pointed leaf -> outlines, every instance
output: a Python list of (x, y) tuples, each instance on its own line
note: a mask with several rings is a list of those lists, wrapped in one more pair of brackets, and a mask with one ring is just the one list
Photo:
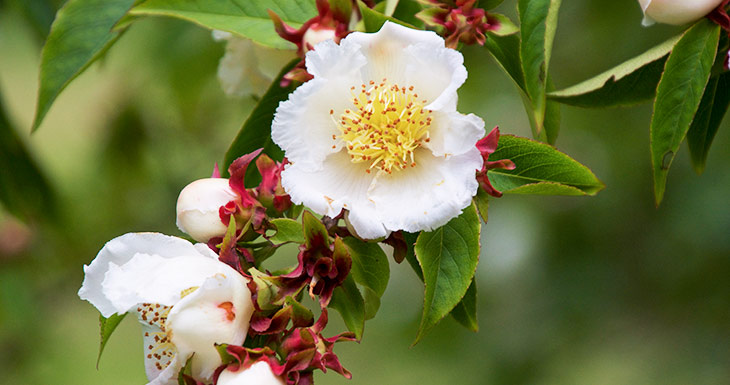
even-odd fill
[(0, 203), (12, 214), (22, 220), (27, 221), (31, 219), (56, 219), (57, 209), (57, 198), (53, 189), (46, 177), (27, 149), (8, 119), (0, 97)]
[(108, 341), (112, 334), (120, 323), (125, 317), (127, 313), (122, 314), (114, 314), (108, 318), (106, 318), (101, 315), (99, 316), (100, 330), (100, 343), (96, 366), (98, 368), (101, 356)]
[(329, 306), (340, 313), (349, 331), (355, 333), (356, 340), (361, 340), (364, 328), (365, 314), (365, 308), (363, 299), (352, 276), (350, 274), (343, 283), (343, 284), (335, 289), (331, 300)]
[(40, 79), (37, 106), (33, 126), (33, 130), (37, 129), (54, 101), (64, 88), (113, 45), (119, 37), (120, 33), (112, 32), (112, 28), (125, 14), (133, 4), (135, 0), (70, 0), (59, 10), (41, 54)]
[(520, 54), (523, 72), (525, 77), (525, 90), (531, 103), (533, 118), (536, 124), (536, 137), (544, 141), (547, 139), (543, 130), (546, 107), (546, 96), (548, 68), (557, 24), (558, 12), (561, 0), (518, 0), (518, 6), (521, 28), (520, 33), (521, 37)]
[(478, 332), (477, 307), (477, 292), (476, 281), (473, 279), (464, 297), (458, 305), (452, 310), (451, 315), (463, 326), (469, 330), (474, 332)]
[(522, 92), (525, 93), (525, 80), (523, 71), (521, 66), (520, 55), (520, 36), (516, 34), (505, 36), (501, 36), (488, 32), (485, 46), (489, 51), (502, 69), (508, 74)]
[(719, 76), (711, 78), (706, 88), (700, 105), (687, 134), (687, 140), (693, 166), (696, 172), (700, 174), (704, 171), (708, 152), (719, 126), (723, 119), (730, 104), (730, 71)]
[(283, 39), (276, 33), (273, 23), (268, 14), (269, 9), (281, 17), (283, 21), (294, 28), (298, 28), (305, 22), (317, 14), (314, 0), (274, 0), (262, 1), (240, 0), (147, 0), (133, 9), (130, 13), (134, 15), (150, 15), (174, 17), (193, 22), (206, 28), (225, 31), (253, 40), (259, 44), (273, 48), (286, 49), (293, 49), (295, 45)]
[(476, 208), (472, 205), (466, 208), (461, 215), (453, 219), (443, 226), (430, 232), (422, 232), (419, 236), (415, 246), (415, 253), (424, 275), (425, 288), (423, 313), (417, 336), (413, 344), (418, 342), (425, 334), (429, 330), (453, 310), (456, 305), (460, 303), (472, 281), (479, 258), (481, 222), (477, 214)]
[(685, 32), (681, 39), (675, 46), (666, 62), (665, 69), (657, 89), (651, 126), (651, 151), (654, 180), (655, 201), (658, 206), (664, 195), (668, 170), (681, 143), (685, 138), (699, 105), (708, 80), (718, 47), (720, 27), (708, 20), (703, 19)]
[(347, 237), (343, 239), (352, 260), (351, 274), (357, 283), (369, 288), (379, 297), (383, 295), (386, 289), (389, 279), (390, 270), (387, 256), (377, 243), (370, 243), (361, 241), (353, 237)]
[[(263, 152), (274, 160), (281, 161), (284, 155), (283, 151), (271, 140), (271, 125), (276, 109), (281, 101), (286, 100), (296, 87), (293, 83), (286, 87), (281, 87), (280, 82), (284, 75), (298, 63), (300, 59), (296, 59), (283, 68), (274, 80), (244, 123), (225, 154), (224, 165), (230, 164), (241, 155), (250, 153), (262, 147)], [(247, 170), (245, 180), (253, 186), (261, 182), (261, 177), (255, 168)]]
[(276, 232), (273, 236), (269, 237), (269, 240), (276, 245), (278, 245), (289, 242), (293, 242), (299, 244), (301, 244), (305, 242), (302, 226), (300, 223), (292, 219), (284, 218), (279, 218), (271, 220), (271, 222), (276, 228)]
[(487, 171), (489, 178), (494, 188), (505, 193), (539, 194), (546, 195), (594, 195), (605, 187), (588, 168), (549, 145), (528, 139), (509, 135), (500, 135), (497, 149), (489, 158), (490, 162), (502, 159), (509, 159), (517, 165), (514, 170), (495, 169)]
[(489, 195), (484, 189), (480, 188), (477, 192), (473, 199), (474, 204), (476, 207), (480, 216), (484, 223), (487, 223), (488, 219)]
[(654, 97), (668, 55), (681, 36), (676, 36), (629, 60), (615, 67), (592, 78), (570, 87), (559, 91), (549, 92), (548, 97), (552, 100), (571, 105), (590, 108), (603, 108), (632, 105), (647, 101)]

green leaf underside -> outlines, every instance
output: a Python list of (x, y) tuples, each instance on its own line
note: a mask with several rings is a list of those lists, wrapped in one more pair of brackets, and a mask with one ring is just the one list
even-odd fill
[(708, 81), (718, 46), (720, 27), (708, 20), (701, 20), (685, 32), (667, 59), (664, 72), (658, 86), (651, 126), (651, 152), (654, 181), (655, 202), (659, 206), (664, 196), (667, 174), (673, 159), (690, 126), (701, 101), (703, 93)]
[(50, 183), (27, 149), (17, 132), (11, 125), (4, 108), (2, 99), (0, 97), (0, 201), (5, 209), (20, 219), (27, 221), (34, 219), (56, 219), (57, 205), (56, 195)]
[(133, 4), (135, 0), (71, 0), (59, 10), (51, 27), (50, 33), (41, 53), (41, 57), (38, 98), (33, 126), (33, 131), (39, 127), (54, 101), (67, 85), (77, 77), (97, 59), (103, 55), (114, 43), (121, 34), (111, 31), (115, 24), (120, 20)]
[(349, 330), (353, 332), (358, 340), (361, 340), (364, 328), (365, 316), (365, 307), (363, 299), (352, 275), (348, 275), (343, 284), (335, 289), (331, 300), (329, 306), (338, 311), (341, 315), (345, 324)]
[(390, 21), (408, 27), (415, 28), (407, 23), (386, 15), (370, 8), (361, 1), (358, 1), (358, 5), (362, 16), (362, 20), (366, 33), (373, 33), (379, 31), (382, 26), (386, 21)]
[(700, 105), (687, 134), (687, 142), (691, 157), (692, 164), (696, 172), (700, 174), (704, 171), (709, 150), (715, 135), (723, 119), (730, 104), (730, 71), (719, 76), (711, 78), (706, 88)]
[(681, 36), (676, 36), (633, 58), (588, 80), (562, 90), (548, 93), (548, 97), (552, 100), (571, 105), (590, 108), (604, 108), (633, 105), (650, 100), (654, 97), (668, 54), (679, 40)]
[(277, 231), (273, 236), (269, 237), (269, 240), (276, 245), (291, 242), (301, 244), (305, 242), (302, 226), (300, 223), (292, 219), (284, 218), (277, 218), (270, 221), (276, 227)]
[(546, 104), (547, 74), (557, 23), (558, 11), (562, 0), (518, 0), (521, 28), (520, 32), (521, 38), (520, 55), (525, 82), (524, 87), (531, 103), (533, 117), (536, 128), (536, 137), (544, 141), (548, 139), (543, 131), (545, 116)]
[(110, 337), (120, 323), (125, 317), (127, 313), (122, 314), (114, 314), (108, 318), (106, 318), (101, 315), (99, 316), (100, 332), (100, 342), (99, 351), (97, 359), (97, 369), (99, 364), (103, 351)]
[(430, 232), (422, 232), (419, 236), (415, 246), (415, 254), (424, 276), (425, 289), (423, 313), (418, 332), (414, 344), (418, 342), (425, 334), (429, 330), (453, 310), (456, 305), (460, 303), (471, 283), (477, 266), (479, 256), (481, 223), (474, 205), (466, 208), (461, 215), (453, 219), (443, 226)]
[(283, 39), (276, 33), (273, 23), (268, 14), (267, 10), (273, 11), (286, 23), (296, 28), (317, 14), (314, 0), (274, 0), (262, 1), (240, 0), (148, 0), (133, 8), (130, 13), (134, 15), (142, 15), (165, 16), (178, 18), (193, 22), (206, 28), (225, 31), (251, 39), (259, 44), (273, 48), (284, 49), (290, 49), (295, 48), (293, 44)]
[(594, 195), (605, 187), (603, 183), (595, 177), (592, 171), (567, 155), (549, 145), (528, 139), (509, 135), (500, 136), (497, 150), (489, 156), (490, 161), (505, 159), (511, 159), (517, 167), (513, 170), (493, 169), (488, 172), (489, 178), (494, 188), (504, 193), (562, 195)]
[(371, 289), (379, 298), (383, 295), (386, 289), (389, 279), (390, 271), (387, 256), (383, 251), (378, 244), (364, 242), (352, 237), (347, 237), (343, 239), (352, 260), (351, 274), (357, 283)]
[[(292, 84), (285, 88), (280, 87), (280, 82), (284, 75), (298, 63), (300, 59), (295, 59), (285, 66), (276, 77), (242, 126), (226, 153), (224, 160), (223, 174), (227, 174), (227, 166), (240, 156), (250, 153), (260, 148), (264, 149), (263, 153), (278, 161), (283, 159), (284, 153), (273, 141), (271, 137), (271, 123), (277, 108), (280, 102), (287, 99), (290, 93), (294, 91), (296, 85)], [(260, 182), (261, 178), (255, 167), (248, 167), (246, 174), (246, 186), (254, 186)]]
[(489, 194), (485, 192), (482, 188), (479, 188), (476, 195), (474, 196), (473, 201), (483, 222), (486, 223), (488, 222)]
[(477, 289), (475, 280), (473, 280), (463, 298), (454, 308), (451, 312), (451, 314), (456, 321), (469, 330), (474, 332), (478, 332), (477, 307)]

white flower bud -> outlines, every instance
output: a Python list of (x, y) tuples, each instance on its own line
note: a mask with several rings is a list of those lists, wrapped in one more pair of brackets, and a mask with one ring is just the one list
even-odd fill
[(263, 385), (286, 385), (282, 378), (275, 376), (268, 363), (263, 361), (259, 361), (248, 368), (249, 369), (241, 370), (235, 372), (227, 369), (221, 373), (218, 379), (217, 385), (246, 385), (250, 384)]
[(723, 0), (638, 0), (644, 12), (644, 19), (643, 24), (648, 26), (656, 22), (677, 25), (681, 25), (695, 21), (706, 15), (720, 4)]
[(335, 40), (337, 43), (335, 29), (330, 27), (323, 27), (315, 25), (306, 30), (302, 39), (304, 51), (308, 51), (310, 46), (315, 47), (319, 43), (323, 41), (330, 40)]
[(227, 178), (207, 178), (194, 181), (185, 187), (180, 193), (177, 203), (177, 219), (176, 223), (178, 228), (189, 235), (198, 242), (206, 242), (213, 237), (222, 236), (226, 233), (227, 228), (221, 221), (219, 214), (219, 208), (238, 197), (229, 186)]

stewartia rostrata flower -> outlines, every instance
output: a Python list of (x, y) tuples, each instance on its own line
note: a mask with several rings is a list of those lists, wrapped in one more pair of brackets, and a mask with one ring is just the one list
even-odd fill
[(229, 185), (229, 180), (224, 178), (207, 178), (197, 180), (187, 185), (179, 194), (176, 209), (177, 213), (176, 222), (178, 228), (189, 235), (198, 242), (205, 242), (214, 237), (222, 236), (226, 233), (227, 227), (220, 219), (219, 211), (220, 207), (225, 205), (229, 202), (236, 200), (238, 196)]
[(644, 13), (644, 17), (643, 25), (650, 25), (656, 22), (676, 25), (680, 25), (695, 21), (708, 14), (719, 5), (724, 0), (638, 0)]
[(216, 385), (286, 385), (283, 379), (273, 373), (269, 364), (265, 361), (260, 361), (255, 363), (246, 369), (240, 368), (236, 371), (229, 369), (224, 370), (220, 375)]
[(242, 344), (245, 340), (253, 308), (251, 293), (247, 286), (247, 279), (226, 264), (218, 261), (218, 256), (202, 243), (194, 245), (185, 240), (157, 233), (129, 233), (109, 241), (102, 249), (90, 265), (84, 266), (85, 278), (78, 294), (97, 308), (105, 318), (117, 314), (134, 313), (142, 325), (144, 346), (144, 359), (147, 376), (152, 385), (176, 385), (178, 373), (191, 356), (193, 377), (202, 381), (209, 381), (222, 362), (215, 343)]
[(282, 185), (294, 203), (303, 203), (317, 213), (334, 217), (344, 208), (350, 225), (361, 238), (376, 239), (398, 230), (413, 232), (437, 228), (459, 214), (470, 202), (479, 187), (474, 173), (482, 168), (483, 162), (475, 143), (484, 136), (484, 122), (474, 114), (465, 115), (456, 111), (457, 91), (467, 77), (461, 53), (444, 47), (444, 40), (433, 32), (413, 30), (387, 21), (379, 32), (371, 34), (354, 32), (342, 39), (339, 45), (332, 41), (322, 42), (306, 54), (306, 66), (313, 79), (299, 87), (277, 109), (272, 126), (272, 138), (284, 151), (290, 163), (282, 173)]

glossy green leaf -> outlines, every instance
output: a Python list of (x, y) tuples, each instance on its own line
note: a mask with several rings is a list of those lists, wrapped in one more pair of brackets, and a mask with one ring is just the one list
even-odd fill
[(418, 29), (425, 29), (425, 24), (423, 20), (419, 19), (416, 15), (424, 9), (424, 6), (416, 0), (400, 0), (392, 16), (396, 19), (408, 24), (414, 26)]
[(711, 78), (706, 88), (700, 105), (687, 134), (687, 141), (690, 152), (692, 164), (696, 172), (700, 174), (704, 171), (707, 157), (709, 150), (715, 135), (730, 105), (730, 71), (719, 76)]
[(133, 8), (130, 13), (134, 15), (145, 15), (174, 17), (193, 22), (206, 28), (225, 31), (253, 40), (259, 44), (273, 48), (286, 49), (294, 48), (293, 44), (283, 39), (276, 33), (273, 23), (268, 14), (268, 10), (274, 11), (285, 23), (296, 28), (317, 14), (314, 0), (271, 0), (265, 1), (235, 0), (148, 0)]
[(349, 331), (353, 332), (358, 340), (361, 340), (364, 328), (365, 316), (365, 308), (364, 301), (352, 275), (348, 275), (343, 284), (335, 289), (331, 300), (329, 306), (338, 311), (341, 315), (345, 324)]
[(488, 32), (485, 46), (496, 60), (498, 64), (511, 78), (522, 92), (525, 93), (525, 81), (520, 59), (520, 36), (516, 34), (505, 36), (501, 36)]
[(276, 233), (268, 239), (274, 244), (278, 245), (289, 242), (300, 244), (304, 243), (305, 241), (302, 224), (292, 219), (284, 218), (277, 218), (270, 221), (276, 228)]
[(554, 37), (557, 25), (558, 11), (562, 0), (518, 0), (518, 6), (521, 27), (520, 34), (521, 41), (520, 50), (520, 56), (525, 79), (524, 88), (531, 102), (533, 119), (536, 126), (536, 137), (542, 140), (547, 139), (543, 131), (545, 118), (548, 71)]
[[(295, 59), (282, 69), (278, 75), (273, 81), (258, 103), (242, 126), (226, 153), (224, 161), (224, 174), (227, 174), (227, 166), (240, 156), (250, 153), (260, 148), (264, 148), (263, 152), (274, 160), (281, 161), (284, 155), (283, 151), (271, 140), (271, 124), (277, 108), (280, 102), (287, 99), (289, 95), (297, 87), (292, 84), (287, 87), (281, 87), (280, 82), (284, 75), (298, 63), (299, 59)], [(246, 184), (250, 186), (256, 185), (261, 181), (261, 177), (254, 167), (249, 167), (246, 173)]]
[(31, 219), (55, 219), (57, 212), (57, 198), (55, 192), (44, 174), (27, 149), (8, 119), (0, 97), (0, 201), (6, 210), (22, 220), (27, 221)]
[(54, 101), (66, 86), (108, 50), (121, 35), (112, 31), (112, 27), (121, 19), (133, 4), (135, 0), (70, 0), (59, 10), (53, 23), (47, 40), (42, 50), (41, 57), (38, 98), (33, 126), (33, 130), (38, 128)]
[(469, 330), (474, 332), (478, 332), (477, 307), (477, 292), (476, 281), (473, 280), (463, 298), (451, 312), (451, 314), (456, 321)]
[(403, 231), (402, 234), (407, 246), (407, 251), (405, 259), (422, 282), (424, 280), (423, 273), (420, 265), (416, 257), (414, 252), (415, 244), (417, 240), (420, 233), (410, 233)]
[(461, 215), (453, 219), (443, 226), (430, 232), (422, 232), (419, 236), (414, 249), (416, 257), (421, 267), (424, 277), (425, 288), (423, 312), (417, 335), (414, 344), (418, 342), (425, 334), (429, 330), (448, 314), (460, 303), (471, 283), (474, 276), (479, 257), (481, 223), (474, 205), (466, 208)]
[(390, 270), (387, 256), (377, 243), (370, 243), (361, 241), (353, 237), (346, 237), (343, 240), (350, 254), (352, 262), (351, 274), (357, 283), (369, 288), (380, 297), (384, 294), (389, 280)]
[(504, 0), (483, 0), (479, 2), (479, 7), (484, 8), (482, 9), (489, 10), (495, 8), (501, 4)]
[(549, 92), (548, 97), (552, 100), (571, 105), (590, 108), (604, 108), (622, 106), (628, 106), (651, 100), (654, 96), (669, 53), (682, 36), (676, 36), (621, 64), (592, 78), (575, 85), (559, 91)]
[(708, 81), (718, 46), (720, 27), (708, 20), (702, 20), (686, 31), (669, 56), (667, 60), (664, 72), (658, 86), (651, 126), (651, 152), (654, 181), (655, 202), (658, 206), (664, 196), (667, 174), (676, 153), (688, 130), (698, 108)]
[(480, 216), (484, 223), (487, 223), (488, 219), (489, 194), (485, 192), (483, 188), (479, 188), (476, 195), (474, 196), (473, 201), (475, 205)]
[(488, 171), (488, 175), (493, 187), (504, 193), (554, 195), (594, 195), (605, 187), (588, 168), (548, 144), (510, 135), (502, 135), (499, 139), (497, 150), (489, 156), (489, 160), (511, 159), (517, 167), (513, 170), (495, 169)]
[(120, 323), (125, 317), (127, 313), (122, 314), (114, 314), (108, 318), (106, 318), (101, 315), (99, 316), (100, 332), (100, 342), (99, 351), (97, 359), (97, 368), (98, 368), (102, 353), (108, 341), (112, 334)]
[(387, 21), (389, 21), (413, 28), (413, 27), (404, 22), (370, 8), (361, 1), (358, 1), (358, 5), (362, 16), (362, 20), (365, 32), (369, 33), (373, 33), (379, 31), (383, 24)]

